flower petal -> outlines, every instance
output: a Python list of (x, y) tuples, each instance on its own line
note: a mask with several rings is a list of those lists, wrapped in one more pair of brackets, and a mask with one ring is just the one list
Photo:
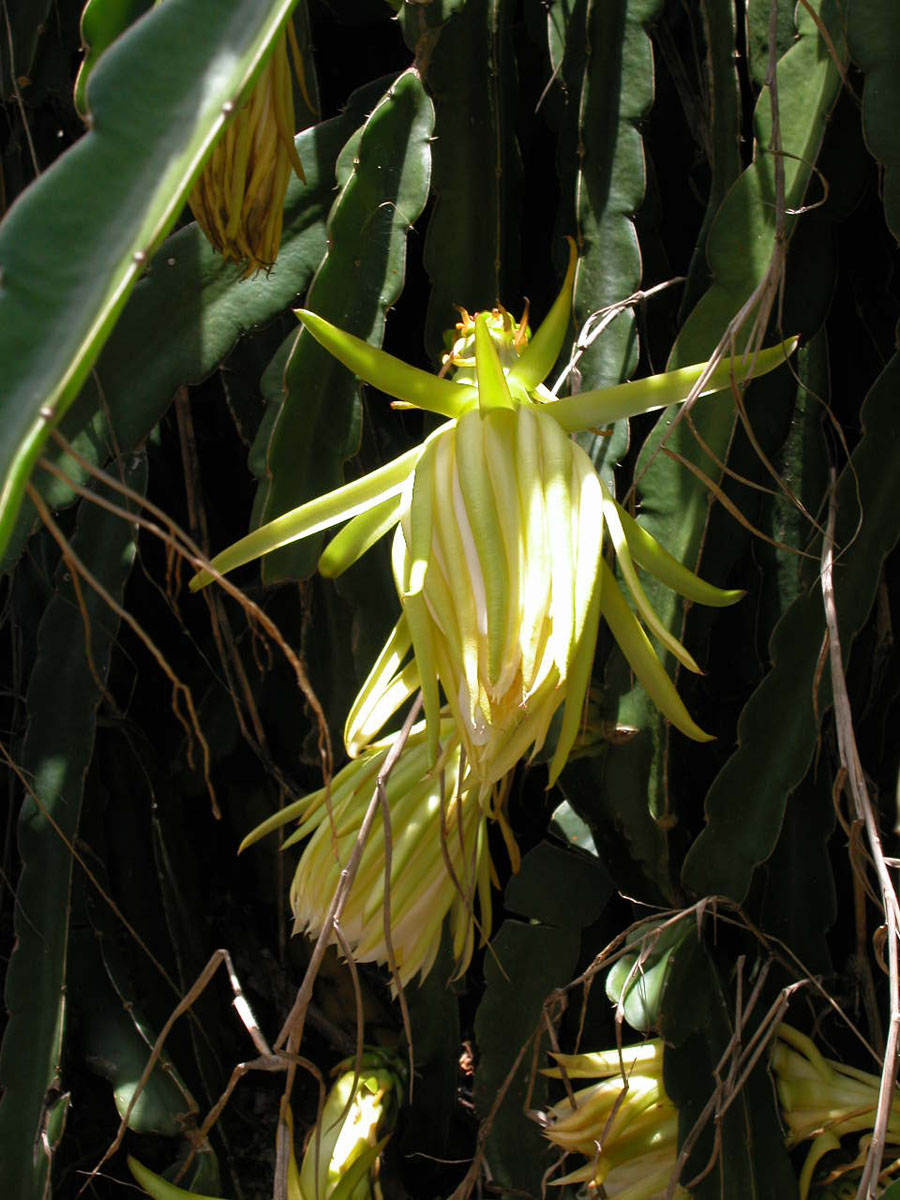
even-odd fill
[(500, 519), (486, 462), (484, 420), (480, 412), (472, 411), (458, 422), (456, 433), (456, 455), (459, 483), (474, 538), (485, 589), (486, 622), (487, 678), (494, 685), (499, 677), (507, 636), (507, 617), (509, 609), (510, 576)]
[(402, 496), (395, 495), (352, 518), (345, 527), (333, 537), (317, 562), (319, 573), (325, 578), (337, 578), (360, 558), (376, 541), (393, 527), (400, 517), (402, 506)]
[(629, 547), (619, 515), (618, 508), (604, 484), (600, 481), (603, 497), (604, 518), (614, 546), (618, 564), (641, 619), (658, 641), (683, 665), (694, 673), (702, 673), (694, 658), (664, 625), (651, 605), (641, 584), (632, 561)]
[(693, 721), (646, 635), (627, 603), (612, 572), (605, 562), (601, 562), (602, 581), (600, 607), (613, 635), (639, 680), (656, 706), (667, 719), (685, 735), (697, 741), (711, 741), (713, 737), (706, 733)]
[(400, 616), (348, 713), (344, 729), (344, 739), (348, 754), (354, 757), (362, 751), (388, 720), (419, 686), (418, 667), (415, 658), (403, 666), (412, 645), (406, 614)]
[(746, 593), (740, 589), (720, 589), (700, 578), (677, 560), (617, 502), (613, 500), (619, 517), (632, 558), (640, 566), (652, 574), (662, 583), (687, 599), (710, 607), (723, 607), (738, 602)]
[(475, 317), (475, 339), (476, 373), (478, 385), (478, 400), (479, 408), (482, 413), (497, 409), (512, 409), (514, 405), (498, 353), (487, 323), (487, 314), (481, 313)]
[(511, 390), (518, 384), (529, 393), (542, 383), (554, 366), (563, 346), (571, 317), (572, 299), (577, 258), (577, 250), (573, 238), (567, 238), (569, 249), (569, 262), (563, 286), (551, 309), (517, 361), (509, 372), (508, 379)]

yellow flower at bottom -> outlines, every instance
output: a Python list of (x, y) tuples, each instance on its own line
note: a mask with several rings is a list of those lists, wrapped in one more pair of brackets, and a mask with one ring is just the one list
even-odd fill
[(377, 1050), (370, 1050), (363, 1053), (358, 1075), (355, 1058), (348, 1058), (336, 1068), (337, 1078), (330, 1088), (317, 1124), (308, 1137), (302, 1163), (292, 1183), (289, 1175), (288, 1200), (368, 1200), (381, 1195), (377, 1174), (379, 1156), (390, 1137), (395, 1122), (402, 1085), (398, 1071), (389, 1056)]
[[(605, 1196), (628, 1200), (655, 1200), (664, 1196), (677, 1161), (677, 1110), (663, 1087), (663, 1042), (656, 1038), (641, 1045), (623, 1048), (621, 1060), (617, 1049), (584, 1055), (553, 1054), (559, 1065), (542, 1073), (559, 1078), (564, 1070), (568, 1079), (597, 1078), (601, 1081), (574, 1093), (574, 1107), (569, 1099), (562, 1100), (543, 1114), (545, 1136), (563, 1151), (580, 1153), (589, 1160), (583, 1167), (557, 1180), (553, 1184), (587, 1183), (590, 1191), (601, 1188)], [(678, 1186), (675, 1197), (687, 1197), (688, 1193)]]
[[(799, 1188), (801, 1200), (809, 1195), (817, 1165), (824, 1156), (841, 1149), (841, 1138), (860, 1134), (858, 1153), (851, 1161), (839, 1162), (827, 1176), (830, 1182), (864, 1164), (876, 1117), (881, 1082), (880, 1077), (823, 1056), (811, 1039), (786, 1023), (778, 1026), (772, 1052), (771, 1065), (783, 1117), (789, 1132), (787, 1143), (789, 1148), (808, 1140), (810, 1147), (800, 1175)], [(900, 1166), (900, 1097), (892, 1101), (885, 1133), (885, 1142), (889, 1156), (896, 1160), (882, 1171), (882, 1178), (897, 1171)]]
[(280, 246), (284, 198), (292, 170), (304, 181), (303, 169), (294, 144), (295, 123), (292, 84), (288, 59), (288, 38), (299, 73), (301, 60), (290, 20), (283, 35), (279, 38), (250, 95), (221, 134), (189, 197), (190, 209), (209, 242), (226, 259), (243, 267), (243, 277), (273, 267)]
[[(460, 972), (468, 965), (475, 945), (476, 899), (480, 914), (479, 927), (483, 940), (490, 934), (491, 910), (487, 818), (477, 790), (460, 790), (461, 748), (451, 720), (441, 722), (442, 749), (436, 766), (430, 770), (424, 730), (415, 729), (387, 781), (386, 793), (390, 819), (391, 864), (389, 893), (385, 890), (386, 832), (381, 813), (377, 813), (340, 921), (340, 928), (357, 962), (389, 963), (384, 924), (385, 904), (389, 902), (391, 941), (400, 984), (406, 985), (418, 972), (423, 979), (433, 966), (440, 944), (444, 919), (449, 915), (454, 957)], [(279, 813), (247, 837), (242, 847), (296, 815), (301, 825), (284, 846), (311, 835), (298, 863), (290, 893), (296, 931), (318, 936), (342, 873), (350, 858), (391, 742), (385, 740), (345, 767), (332, 781), (329, 797), (324, 788)]]

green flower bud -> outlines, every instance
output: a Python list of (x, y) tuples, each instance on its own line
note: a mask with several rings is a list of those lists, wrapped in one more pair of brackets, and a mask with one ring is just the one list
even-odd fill
[(659, 1022), (660, 1007), (672, 957), (692, 929), (687, 921), (678, 921), (658, 930), (651, 921), (643, 924), (626, 937), (626, 946), (632, 947), (611, 966), (606, 977), (605, 988), (608, 999), (614, 1004), (621, 1007), (625, 1019), (636, 1032), (647, 1033), (656, 1030)]
[(386, 1057), (377, 1050), (363, 1054), (358, 1076), (353, 1058), (346, 1060), (335, 1070), (341, 1072), (329, 1091), (319, 1119), (308, 1137), (299, 1175), (299, 1200), (367, 1200), (380, 1194), (377, 1184), (377, 1169), (379, 1157), (393, 1130), (399, 1102), (400, 1079)]

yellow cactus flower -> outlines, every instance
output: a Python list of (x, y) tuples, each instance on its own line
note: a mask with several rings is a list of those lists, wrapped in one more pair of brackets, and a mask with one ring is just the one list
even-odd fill
[[(675, 1169), (677, 1157), (677, 1111), (665, 1091), (662, 1080), (663, 1042), (659, 1038), (623, 1049), (621, 1058), (618, 1049), (579, 1055), (554, 1054), (558, 1067), (546, 1069), (543, 1074), (560, 1078), (564, 1070), (568, 1079), (597, 1078), (597, 1083), (574, 1092), (574, 1105), (567, 1097), (542, 1114), (545, 1136), (562, 1151), (579, 1153), (588, 1160), (582, 1167), (552, 1182), (557, 1186), (573, 1183), (586, 1183), (590, 1192), (603, 1188), (602, 1195), (628, 1200), (662, 1200)], [(678, 1186), (675, 1197), (688, 1197), (687, 1191)]]
[[(461, 788), (461, 748), (451, 720), (441, 721), (441, 749), (437, 763), (431, 766), (423, 727), (414, 729), (386, 784), (386, 796), (390, 815), (391, 867), (389, 895), (385, 890), (385, 828), (380, 814), (376, 817), (341, 919), (341, 930), (357, 962), (389, 963), (384, 924), (384, 906), (389, 901), (391, 940), (399, 982), (405, 986), (417, 973), (424, 979), (433, 965), (440, 946), (443, 921), (449, 914), (454, 956), (460, 973), (469, 964), (475, 944), (476, 900), (480, 916), (477, 923), (484, 941), (489, 936), (491, 923), (490, 872), (485, 807), (478, 792)], [(328, 793), (324, 788), (281, 810), (246, 837), (240, 850), (279, 826), (299, 817), (299, 828), (284, 842), (284, 848), (309, 837), (296, 869), (290, 896), (296, 931), (318, 936), (337, 885), (352, 853), (381, 768), (392, 744), (390, 739), (373, 746), (336, 775)]]
[(288, 21), (247, 100), (241, 105), (216, 144), (190, 194), (188, 203), (194, 216), (210, 244), (227, 260), (239, 264), (245, 278), (258, 271), (271, 269), (277, 257), (281, 238), (284, 199), (292, 170), (305, 181), (302, 165), (294, 144), (295, 124), (292, 85), (288, 55), (289, 44), (297, 73), (302, 82), (302, 62), (292, 23)]
[[(789, 1148), (809, 1140), (810, 1147), (800, 1175), (800, 1198), (806, 1200), (813, 1182), (813, 1174), (822, 1156), (841, 1149), (841, 1137), (859, 1133), (859, 1152), (852, 1160), (838, 1163), (825, 1182), (831, 1182), (864, 1164), (874, 1125), (881, 1082), (880, 1077), (824, 1057), (811, 1039), (785, 1023), (778, 1026), (772, 1054), (771, 1066), (784, 1120), (789, 1132), (787, 1143)], [(884, 1175), (900, 1170), (900, 1099), (895, 1099), (891, 1106), (885, 1139), (889, 1154), (895, 1159)]]
[(563, 759), (576, 735), (596, 639), (600, 591), (597, 585), (603, 527), (601, 483), (587, 454), (536, 406), (466, 412), (429, 443), (418, 461), (410, 494), (394, 539), (395, 579), (411, 633), (422, 684), (428, 686), (423, 664), (432, 663), (431, 680), (439, 680), (462, 736), (471, 770), (480, 783), (496, 783), (529, 749), (540, 750), (555, 712), (569, 694), (556, 756)]
[[(557, 400), (541, 383), (559, 356), (569, 322), (576, 261), (573, 243), (564, 288), (533, 338), (502, 309), (463, 317), (457, 340), (438, 377), (413, 368), (303, 310), (298, 313), (307, 330), (346, 366), (405, 405), (420, 407), (450, 418), (419, 446), (366, 476), (279, 517), (218, 555), (211, 565), (223, 572), (295, 540), (348, 521), (320, 558), (319, 571), (335, 577), (395, 525), (394, 574), (403, 613), (349, 714), (344, 737), (350, 755), (360, 753), (403, 703), (421, 687), (432, 762), (438, 751), (442, 691), (458, 726), (469, 773), (483, 790), (498, 781), (520, 757), (540, 749), (556, 710), (565, 706), (549, 775), (555, 781), (575, 741), (591, 673), (599, 615), (604, 617), (635, 673), (661, 712), (688, 737), (707, 739), (688, 714), (648, 637), (648, 631), (688, 669), (698, 670), (691, 656), (657, 618), (638, 579), (638, 565), (692, 601), (715, 605), (731, 604), (743, 593), (713, 588), (673, 559), (610, 495), (587, 456), (568, 434), (684, 400), (706, 371), (706, 364)], [(721, 364), (707, 378), (704, 395), (745, 377), (750, 368), (732, 360)], [(760, 353), (753, 364), (757, 374), (773, 369), (794, 349), (794, 340)], [(634, 609), (600, 552), (606, 530)], [(190, 587), (204, 586), (212, 576), (201, 570)]]

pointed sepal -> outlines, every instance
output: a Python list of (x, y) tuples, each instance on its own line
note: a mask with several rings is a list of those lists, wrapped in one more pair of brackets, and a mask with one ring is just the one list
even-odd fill
[(633, 561), (669, 588), (690, 601), (713, 607), (725, 607), (740, 601), (746, 594), (742, 589), (721, 589), (705, 581), (676, 559), (617, 502), (613, 500)]
[[(379, 469), (308, 502), (255, 530), (218, 554), (211, 561), (211, 569), (223, 574), (292, 542), (312, 535), (367, 511), (400, 494), (422, 451), (422, 446), (417, 446)], [(214, 576), (204, 568), (189, 581), (190, 591), (196, 591), (210, 583)]]
[(542, 383), (554, 366), (562, 349), (571, 319), (572, 303), (577, 256), (576, 244), (572, 238), (567, 238), (569, 250), (569, 263), (562, 288), (546, 317), (509, 373), (510, 388), (520, 385), (529, 393)]
[(601, 561), (601, 611), (613, 636), (641, 684), (664, 717), (689, 738), (702, 742), (713, 740), (711, 736), (701, 729), (692, 719), (642, 627), (628, 605), (612, 572), (605, 562)]
[(617, 505), (601, 480), (600, 484), (603, 495), (604, 520), (614, 547), (619, 568), (633, 600), (639, 616), (650, 631), (665, 648), (671, 654), (689, 670), (695, 673), (702, 673), (695, 660), (686, 649), (665, 626), (650, 603), (637, 575)]
[(316, 340), (346, 367), (363, 380), (405, 404), (424, 409), (449, 418), (456, 418), (474, 403), (476, 391), (471, 385), (462, 385), (412, 366), (357, 337), (339, 329), (323, 318), (307, 310), (299, 309), (294, 313)]
[(337, 578), (360, 558), (377, 540), (391, 529), (399, 519), (403, 503), (402, 495), (395, 495), (352, 518), (345, 527), (333, 537), (318, 561), (318, 571), (325, 578)]
[(486, 313), (478, 313), (475, 319), (475, 343), (476, 373), (478, 384), (478, 400), (480, 411), (487, 412), (496, 409), (512, 409), (514, 404), (496, 347), (491, 336)]
[[(590, 391), (563, 398), (547, 404), (544, 408), (568, 433), (606, 426), (618, 420), (683, 402), (706, 371), (708, 364), (701, 363), (607, 388)], [(732, 383), (741, 383), (751, 375), (758, 377), (776, 368), (792, 354), (799, 341), (794, 336), (780, 344), (744, 358), (725, 358), (714, 369), (699, 394), (703, 396), (728, 388)]]
[(418, 667), (415, 658), (406, 663), (412, 644), (407, 618), (404, 613), (397, 622), (348, 713), (344, 729), (344, 740), (348, 754), (354, 758), (365, 749), (388, 720), (419, 687)]

